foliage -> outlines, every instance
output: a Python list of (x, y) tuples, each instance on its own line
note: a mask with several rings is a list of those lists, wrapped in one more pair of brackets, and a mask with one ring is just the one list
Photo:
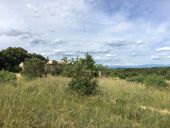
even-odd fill
[(170, 80), (170, 72), (167, 72), (164, 78), (168, 80)]
[(32, 79), (38, 77), (43, 77), (41, 76), (45, 75), (45, 62), (41, 60), (38, 58), (28, 58), (30, 59), (26, 59), (24, 63), (24, 69), (22, 73), (23, 73), (23, 75), (30, 79)]
[(149, 76), (138, 76), (126, 79), (128, 80), (126, 81), (136, 82), (143, 83), (147, 86), (158, 87), (167, 87), (168, 85), (165, 80), (164, 77), (153, 75)]
[(15, 73), (14, 73), (7, 71), (3, 70), (1, 71), (0, 72), (0, 83), (12, 82), (16, 81), (16, 77)]
[(62, 75), (67, 77), (71, 77), (73, 73), (73, 67), (74, 65), (70, 63), (68, 64), (62, 64)]
[(97, 83), (95, 77), (96, 68), (95, 67), (95, 62), (92, 57), (88, 54), (86, 54), (85, 58), (81, 58), (78, 60), (74, 62), (72, 77), (73, 77), (69, 84), (68, 84), (70, 89), (78, 93), (78, 94), (89, 95), (90, 95), (96, 92)]
[(96, 76), (98, 76), (98, 72), (101, 71), (102, 75), (106, 77), (110, 76), (111, 74), (111, 70), (109, 69), (110, 68), (101, 64), (96, 64), (96, 69), (97, 73), (96, 71)]
[(4, 69), (5, 67), (5, 57), (4, 59), (3, 54), (0, 50), (0, 70)]
[(12, 72), (17, 72), (21, 71), (21, 68), (19, 66), (20, 63), (25, 61), (26, 58), (31, 58), (35, 57), (41, 59), (43, 61), (47, 61), (47, 59), (42, 56), (38, 54), (33, 53), (33, 54), (28, 53), (27, 50), (24, 49), (20, 47), (10, 47), (1, 51), (0, 52), (0, 70), (5, 69), (3, 70), (8, 70)]
[(127, 81), (135, 82), (144, 83), (145, 78), (142, 76), (134, 76), (136, 77), (127, 78)]
[(120, 77), (118, 78), (124, 79), (133, 77), (138, 76), (145, 76), (143, 77), (152, 76), (164, 76), (164, 78), (168, 80), (169, 78), (170, 80), (170, 67), (156, 67), (154, 68), (140, 68), (136, 69), (138, 68), (121, 69), (112, 69), (111, 71), (111, 75), (115, 77)]
[(127, 75), (126, 77), (126, 74), (120, 74), (117, 76), (121, 79), (126, 79)]
[(146, 86), (159, 87), (167, 87), (168, 85), (163, 77), (159, 76), (149, 76), (147, 77), (146, 77), (144, 82)]
[(41, 55), (40, 54), (32, 53), (34, 54), (29, 54), (29, 58), (38, 58), (43, 61), (47, 62), (49, 60), (47, 59)]
[(91, 95), (95, 93), (96, 91), (97, 84), (95, 79), (91, 79), (90, 77), (82, 77), (78, 78), (73, 78), (69, 84), (70, 89), (75, 91), (79, 94), (86, 95)]
[(8, 70), (14, 72), (18, 72), (22, 69), (19, 68), (19, 64), (25, 60), (25, 58), (29, 57), (29, 55), (27, 51), (22, 48), (18, 47), (20, 48), (13, 47), (15, 48), (10, 47), (6, 49), (1, 51), (1, 59), (2, 59), (4, 64), (3, 65), (1, 68), (1, 69)]

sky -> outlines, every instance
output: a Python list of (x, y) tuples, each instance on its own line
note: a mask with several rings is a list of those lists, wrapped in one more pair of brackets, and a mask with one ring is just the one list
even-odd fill
[(170, 0), (0, 0), (0, 50), (10, 47), (21, 47), (32, 53), (37, 53), (49, 58), (59, 60), (64, 56), (71, 58), (78, 56), (83, 57), (87, 52), (93, 56), (97, 63), (113, 66), (116, 65), (122, 65), (126, 66), (150, 64), (170, 64)]

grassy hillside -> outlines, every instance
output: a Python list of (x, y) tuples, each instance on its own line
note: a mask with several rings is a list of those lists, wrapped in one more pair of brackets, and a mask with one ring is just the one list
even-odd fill
[(81, 97), (67, 91), (66, 87), (69, 80), (68, 78), (58, 77), (50, 77), (48, 78), (44, 78), (31, 81), (18, 80), (16, 86), (8, 85), (0, 85), (0, 127), (9, 128), (85, 128), (127, 128), (170, 128), (170, 85), (168, 88), (161, 90), (154, 88), (149, 88), (141, 84), (128, 82), (124, 80), (121, 80), (113, 78), (106, 78), (99, 80), (99, 92), (95, 96), (87, 97)]

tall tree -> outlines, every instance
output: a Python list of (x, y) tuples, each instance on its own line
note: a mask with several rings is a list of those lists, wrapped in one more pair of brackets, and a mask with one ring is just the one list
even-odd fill
[(6, 49), (1, 51), (1, 59), (3, 62), (2, 66), (5, 66), (3, 67), (6, 71), (7, 70), (15, 72), (18, 72), (20, 70), (19, 65), (19, 64), (25, 60), (25, 58), (28, 58), (29, 56), (28, 52), (24, 49), (19, 47), (18, 48), (16, 47), (10, 47)]
[(5, 67), (5, 59), (1, 51), (0, 54), (0, 70), (4, 69)]
[(34, 53), (29, 55), (31, 59), (32, 58), (37, 58), (43, 61), (47, 62), (48, 60), (48, 58), (46, 58), (39, 54)]

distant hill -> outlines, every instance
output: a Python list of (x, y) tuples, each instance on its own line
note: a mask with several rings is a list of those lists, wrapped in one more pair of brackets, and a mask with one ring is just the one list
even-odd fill
[(122, 68), (147, 68), (160, 67), (170, 67), (170, 64), (167, 65), (163, 64), (147, 64), (145, 65), (131, 66), (120, 66), (122, 65), (118, 66), (120, 65), (116, 66), (110, 66), (108, 67), (115, 69), (120, 68), (124, 69)]

